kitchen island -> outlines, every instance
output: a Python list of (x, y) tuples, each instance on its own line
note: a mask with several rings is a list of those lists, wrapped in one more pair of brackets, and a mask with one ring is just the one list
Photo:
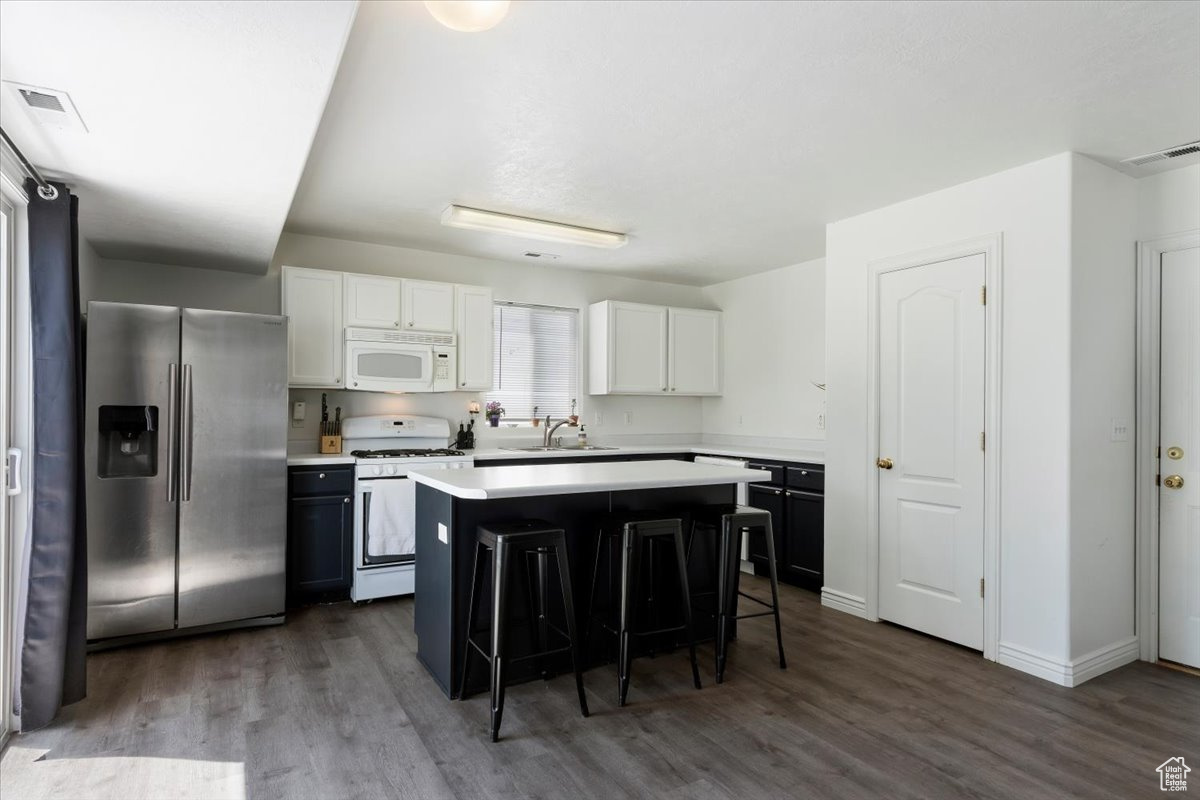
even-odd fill
[[(698, 505), (735, 502), (736, 484), (760, 479), (760, 471), (663, 459), (658, 461), (550, 464), (452, 469), (413, 469), (408, 473), (416, 486), (416, 557), (415, 626), (418, 639), (418, 657), (447, 696), (457, 698), (478, 525), (538, 518), (565, 529), (580, 632), (585, 630), (587, 603), (595, 562), (599, 519), (608, 512), (653, 510), (684, 519), (686, 532), (690, 509)], [(695, 592), (711, 584), (713, 569), (711, 550), (698, 540), (688, 575)], [(486, 669), (473, 669), (469, 693), (486, 687)], [(528, 617), (528, 602), (521, 591), (514, 605), (514, 618)], [(484, 581), (479, 619), (486, 619), (491, 579)], [(563, 614), (556, 592), (550, 591), (552, 617)], [(595, 662), (605, 643), (593, 641), (587, 657)], [(557, 586), (557, 574), (549, 576), (550, 586)], [(672, 610), (664, 604), (659, 612), (668, 616)], [(512, 638), (517, 648), (523, 640), (519, 634)]]

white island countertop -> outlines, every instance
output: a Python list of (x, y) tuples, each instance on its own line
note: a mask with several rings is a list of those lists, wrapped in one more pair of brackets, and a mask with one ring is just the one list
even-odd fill
[(672, 460), (557, 464), (553, 463), (518, 466), (479, 467), (460, 469), (411, 469), (408, 474), (412, 480), (461, 499), (477, 500), (677, 487), (730, 484), (761, 480), (761, 471)]

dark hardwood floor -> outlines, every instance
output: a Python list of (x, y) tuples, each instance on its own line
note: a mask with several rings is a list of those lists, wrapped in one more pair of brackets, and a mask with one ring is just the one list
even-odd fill
[[(775, 667), (772, 622), (767, 618), (742, 623), (725, 685), (712, 684), (712, 645), (702, 647), (704, 690), (693, 690), (684, 652), (635, 661), (629, 707), (617, 709), (615, 669), (597, 667), (586, 674), (592, 717), (580, 718), (570, 676), (513, 687), (508, 692), (501, 744), (487, 742), (487, 696), (448, 702), (416, 661), (411, 600), (308, 608), (291, 614), (287, 626), (192, 638), (95, 654), (89, 660), (89, 697), (43, 731), (13, 738), (0, 763), (0, 794), (5, 798), (397, 798), (837, 798), (1124, 798), (1161, 796), (1155, 766), (1181, 754), (1200, 772), (1200, 678), (1138, 662), (1070, 690), (985, 661), (978, 654), (894, 627), (866, 622), (820, 607), (815, 595), (784, 586), (786, 672)], [(749, 590), (767, 593), (762, 579), (747, 579)]]

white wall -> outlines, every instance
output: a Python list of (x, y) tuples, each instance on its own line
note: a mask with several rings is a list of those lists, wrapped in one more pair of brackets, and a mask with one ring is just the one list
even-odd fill
[(714, 306), (723, 310), (724, 366), (723, 395), (703, 400), (703, 428), (706, 439), (719, 442), (724, 437), (755, 437), (775, 446), (808, 449), (821, 446), (825, 433), (816, 419), (822, 413), (826, 394), (812, 384), (825, 381), (825, 259), (818, 259), (706, 287), (704, 293)]
[(866, 432), (868, 369), (868, 268), (872, 262), (995, 233), (1003, 233), (1003, 350), (1001, 516), (1001, 642), (1063, 662), (1068, 658), (1069, 401), (1070, 217), (1071, 155), (1064, 154), (831, 224), (827, 230), (826, 282), (827, 426), (825, 586), (860, 600), (867, 595), (866, 500), (874, 454), (868, 452)]
[(1068, 684), (1091, 677), (1088, 655), (1115, 654), (1103, 667), (1110, 668), (1133, 654), (1133, 441), (1111, 442), (1112, 420), (1134, 422), (1134, 247), (1138, 214), (1136, 181), (1077, 154), (1066, 153), (829, 225), (827, 241), (827, 354), (829, 366), (826, 507), (826, 587), (853, 597), (866, 596), (866, 497), (873, 468), (863, 425), (867, 412), (867, 275), (872, 262), (1000, 232), (1003, 242), (1002, 338), (999, 661)]
[(1200, 163), (1147, 177), (1138, 181), (1138, 240), (1145, 240), (1163, 237), (1200, 228)]
[[(1071, 661), (1135, 636), (1134, 502), (1135, 498), (1135, 408), (1137, 181), (1083, 156), (1072, 158), (1071, 282), (1070, 625), (1070, 655)], [(1127, 426), (1126, 441), (1111, 441), (1114, 421)]]
[[(381, 245), (283, 233), (266, 276), (131, 262), (100, 262), (81, 280), (89, 299), (172, 305), (263, 313), (280, 313), (280, 266), (285, 265), (493, 286), (496, 299), (581, 308), (597, 300), (612, 299), (708, 308), (714, 307), (699, 288), (533, 264), (523, 265)], [(590, 397), (584, 380), (580, 382), (580, 413), (589, 433), (598, 440), (629, 435), (644, 441), (678, 442), (698, 439), (701, 432), (701, 399), (673, 397)], [(410, 413), (444, 417), (453, 421), (466, 418), (466, 403), (483, 395), (462, 393), (397, 396), (371, 393), (330, 391), (329, 406), (342, 405), (344, 416), (372, 413)], [(305, 426), (289, 429), (293, 447), (316, 446), (320, 390), (292, 390), (293, 399), (308, 401), (310, 411)], [(586, 318), (581, 313), (582, 354), (586, 360)], [(603, 413), (603, 425), (595, 424), (595, 412)], [(575, 429), (560, 429), (566, 436), (574, 436)], [(541, 434), (528, 428), (525, 432), (530, 438)], [(486, 444), (490, 432), (483, 431), (482, 442)], [(580, 371), (586, 377), (585, 362)]]

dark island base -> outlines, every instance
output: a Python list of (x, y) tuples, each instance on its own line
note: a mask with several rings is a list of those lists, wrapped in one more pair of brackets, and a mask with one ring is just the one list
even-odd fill
[[(589, 630), (586, 665), (605, 663), (616, 648), (611, 636), (588, 621), (588, 600), (595, 564), (599, 519), (611, 511), (655, 510), (683, 518), (685, 541), (690, 527), (689, 509), (699, 505), (735, 502), (735, 485), (670, 488), (487, 500), (463, 500), (418, 483), (416, 503), (416, 583), (414, 615), (419, 659), (448, 697), (458, 698), (477, 527), (482, 524), (541, 518), (566, 530), (579, 632)], [(654, 560), (655, 613), (664, 624), (681, 618), (674, 562), (665, 556)], [(533, 652), (532, 626), (528, 625), (531, 605), (520, 569), (512, 603), (511, 658)], [(716, 577), (712, 536), (698, 536), (694, 544), (688, 578), (694, 595), (713, 590)], [(512, 683), (570, 670), (569, 658), (561, 655), (513, 664)], [(466, 694), (488, 689), (488, 665), (474, 653)], [(550, 620), (565, 628), (556, 568), (550, 567)], [(482, 629), (490, 617), (491, 576), (487, 577), (479, 599), (477, 618)], [(694, 619), (701, 639), (713, 636), (713, 621), (710, 614), (697, 613)], [(674, 641), (649, 641), (643, 638), (638, 652), (662, 652), (680, 644)], [(605, 606), (607, 581), (603, 575), (597, 591), (597, 607)], [(643, 628), (666, 626), (650, 623)]]

